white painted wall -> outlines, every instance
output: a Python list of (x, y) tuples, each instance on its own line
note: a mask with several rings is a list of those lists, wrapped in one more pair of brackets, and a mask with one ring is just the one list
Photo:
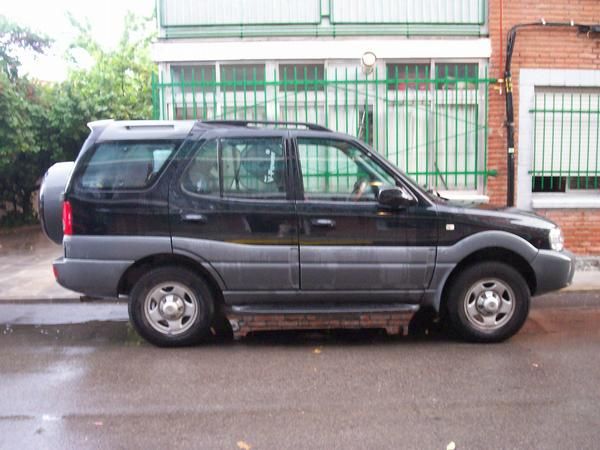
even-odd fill
[(200, 41), (192, 42), (172, 41), (155, 43), (152, 48), (152, 58), (157, 62), (241, 61), (252, 60), (314, 60), (347, 59), (358, 61), (365, 51), (373, 51), (378, 59), (474, 59), (489, 58), (491, 54), (490, 40), (486, 38), (476, 39), (404, 39), (397, 38), (379, 39), (360, 38), (362, 39), (256, 40)]

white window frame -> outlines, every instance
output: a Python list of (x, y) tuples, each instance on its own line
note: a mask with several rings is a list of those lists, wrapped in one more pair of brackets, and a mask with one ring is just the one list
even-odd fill
[(534, 104), (536, 87), (600, 87), (600, 70), (586, 69), (519, 69), (519, 121), (518, 125), (519, 137), (518, 141), (517, 194), (517, 207), (525, 210), (540, 209), (586, 208), (600, 208), (600, 190), (589, 191), (569, 191), (562, 193), (533, 193), (531, 179), (534, 123), (532, 115), (529, 111)]

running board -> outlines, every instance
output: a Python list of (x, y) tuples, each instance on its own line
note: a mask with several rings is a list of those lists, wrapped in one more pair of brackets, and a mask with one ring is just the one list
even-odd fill
[(383, 313), (414, 313), (419, 309), (419, 305), (413, 304), (397, 304), (351, 304), (347, 305), (337, 304), (315, 304), (297, 305), (267, 304), (236, 305), (227, 307), (226, 312), (230, 312), (237, 315), (252, 314), (274, 314), (278, 315), (299, 314), (360, 314)]
[(407, 332), (410, 321), (419, 308), (419, 305), (409, 304), (368, 304), (338, 305), (334, 304), (304, 305), (241, 305), (228, 307), (224, 312), (230, 322), (236, 338), (244, 337), (249, 333), (259, 331), (288, 330), (308, 330), (382, 328), (390, 335), (401, 335)]

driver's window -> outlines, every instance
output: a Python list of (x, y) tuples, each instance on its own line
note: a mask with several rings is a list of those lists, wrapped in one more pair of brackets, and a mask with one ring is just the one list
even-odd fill
[(305, 200), (354, 201), (375, 201), (380, 187), (384, 185), (395, 185), (394, 179), (356, 147), (350, 143), (345, 141), (315, 138), (298, 138), (298, 153), (300, 161), (304, 191)]

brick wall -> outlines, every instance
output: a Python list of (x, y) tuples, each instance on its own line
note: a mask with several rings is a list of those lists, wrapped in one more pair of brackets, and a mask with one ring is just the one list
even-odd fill
[[(600, 70), (600, 38), (590, 39), (584, 35), (580, 35), (573, 29), (543, 29), (537, 28), (533, 30), (520, 30), (517, 36), (512, 65), (514, 106), (515, 110), (515, 143), (518, 144), (519, 121), (518, 117), (519, 101), (519, 68), (591, 69)], [(572, 19), (577, 22), (588, 23), (600, 23), (600, 0), (503, 0), (502, 31), (500, 31), (500, 0), (489, 0), (489, 17), (490, 37), (492, 44), (492, 55), (490, 63), (490, 76), (503, 78), (506, 38), (509, 28), (518, 23), (539, 21), (542, 17), (547, 21), (568, 21)], [(498, 176), (489, 179), (488, 194), (492, 203), (506, 204), (506, 132), (503, 125), (505, 118), (505, 96), (499, 95), (497, 89), (492, 88), (490, 92), (489, 111), (489, 146), (488, 167), (498, 169)], [(584, 254), (600, 254), (600, 210), (540, 210), (539, 213), (546, 215), (564, 228), (567, 245), (573, 251)], [(514, 161), (518, 161), (518, 148)]]
[(565, 246), (570, 250), (579, 254), (593, 254), (600, 255), (600, 212), (596, 210), (574, 209), (554, 209), (550, 210), (537, 210), (537, 212), (544, 215), (561, 226), (565, 235)]
[(413, 316), (413, 312), (391, 312), (389, 313), (356, 313), (334, 314), (270, 314), (240, 315), (233, 313), (229, 313), (227, 318), (234, 324), (233, 328), (235, 337), (243, 337), (252, 332), (274, 330), (293, 330), (300, 329), (304, 330), (323, 329), (357, 329), (364, 328), (385, 329), (388, 334), (394, 335), (407, 333), (410, 321)]

